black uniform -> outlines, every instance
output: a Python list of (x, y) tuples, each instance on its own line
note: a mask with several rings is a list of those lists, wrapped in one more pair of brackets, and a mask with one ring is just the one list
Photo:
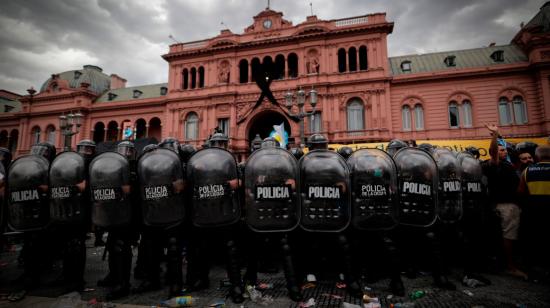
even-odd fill
[[(342, 232), (348, 228), (351, 218), (349, 172), (349, 168), (342, 156), (327, 149), (327, 140), (321, 134), (314, 134), (309, 138), (311, 151), (300, 159), (299, 163), (300, 173), (301, 216), (300, 224), (302, 231), (297, 233), (300, 248), (298, 269), (302, 278), (306, 273), (319, 272), (321, 264), (315, 264), (316, 260), (327, 256), (328, 251), (336, 254), (339, 273), (343, 272), (348, 290), (353, 296), (363, 296), (352, 267), (351, 256), (351, 248), (349, 244), (347, 234)], [(338, 249), (329, 249), (335, 245)]]
[(59, 242), (63, 252), (63, 281), (69, 283), (71, 289), (81, 290), (84, 286), (84, 272), (86, 256), (85, 241), (90, 219), (90, 209), (89, 188), (87, 184), (87, 163), (84, 157), (77, 153), (68, 151), (58, 155), (51, 164), (49, 175), (50, 183), (49, 187), (50, 197), (50, 214), (51, 222), (50, 229), (55, 239)]
[[(398, 168), (399, 182), (400, 205), (399, 212), (400, 226), (397, 230), (401, 246), (404, 253), (403, 261), (409, 262), (407, 267), (409, 276), (414, 276), (413, 268), (421, 261), (427, 261), (431, 267), (435, 284), (440, 287), (450, 289), (455, 289), (454, 285), (448, 281), (443, 271), (440, 239), (435, 229), (430, 227), (436, 222), (438, 215), (438, 198), (439, 176), (437, 165), (433, 157), (426, 151), (415, 148), (408, 147), (398, 150), (393, 157)], [(418, 254), (421, 250), (425, 254)]]
[(146, 279), (135, 291), (142, 292), (160, 288), (159, 270), (163, 248), (167, 246), (167, 279), (170, 286), (170, 296), (177, 296), (181, 291), (183, 286), (182, 275), (182, 223), (185, 217), (184, 190), (184, 173), (182, 163), (178, 155), (179, 147), (177, 143), (171, 148), (163, 141), (158, 148), (144, 153), (140, 158), (138, 164), (138, 175), (141, 200), (141, 214), (144, 226), (142, 236), (140, 255), (141, 262), (147, 262), (144, 266), (146, 274)]
[(245, 219), (247, 224), (252, 232), (248, 234), (246, 243), (248, 260), (245, 282), (256, 285), (258, 266), (261, 253), (261, 244), (266, 242), (279, 243), (287, 286), (290, 298), (295, 301), (300, 301), (302, 297), (296, 275), (294, 265), (292, 252), (288, 234), (298, 226), (300, 215), (300, 201), (298, 175), (298, 163), (291, 153), (277, 146), (270, 141), (265, 141), (260, 149), (254, 152), (248, 159), (244, 168)]
[(109, 273), (104, 279), (99, 281), (98, 285), (111, 287), (107, 296), (108, 300), (126, 296), (129, 292), (129, 283), (132, 258), (131, 243), (135, 238), (135, 229), (133, 225), (133, 213), (137, 204), (135, 182), (135, 175), (132, 171), (131, 165), (132, 159), (135, 155), (133, 144), (127, 141), (122, 141), (117, 148), (118, 153), (112, 152), (105, 152), (94, 158), (89, 167), (92, 205), (92, 220), (94, 224), (107, 230), (109, 234), (106, 248), (109, 254)]
[[(400, 275), (398, 251), (390, 233), (398, 224), (398, 190), (397, 169), (391, 156), (378, 149), (361, 149), (352, 154), (347, 161), (351, 173), (352, 201), (352, 232), (354, 255), (357, 259), (353, 261), (357, 268), (365, 266), (370, 279), (375, 278), (379, 273), (377, 271), (380, 264), (386, 265), (389, 270), (391, 280), (390, 287), (393, 293), (400, 296), (404, 295), (404, 288)], [(368, 262), (361, 265), (359, 260)], [(372, 251), (380, 252), (372, 254)]]
[(26, 290), (36, 286), (42, 269), (41, 261), (47, 248), (47, 235), (44, 231), (49, 221), (48, 186), (48, 170), (51, 162), (55, 156), (55, 147), (48, 143), (39, 143), (31, 148), (31, 154), (17, 159), (10, 164), (8, 175), (8, 193), (7, 222), (10, 229), (24, 233), (23, 257), (24, 261), (24, 284), (21, 289), (17, 290), (10, 295), (8, 300), (19, 300), (26, 295)]
[(237, 164), (232, 154), (223, 148), (228, 138), (218, 133), (211, 138), (210, 147), (199, 150), (189, 158), (186, 170), (188, 186), (188, 196), (191, 200), (192, 210), (190, 220), (193, 226), (192, 233), (196, 235), (190, 238), (188, 259), (187, 278), (187, 291), (193, 291), (208, 287), (209, 283), (208, 279), (210, 264), (214, 251), (211, 247), (216, 247), (220, 241), (226, 247), (227, 261), (227, 271), (232, 287), (230, 292), (233, 302), (238, 303), (244, 301), (240, 270), (237, 254), (236, 232), (241, 213), (238, 195), (239, 182), (238, 177)]

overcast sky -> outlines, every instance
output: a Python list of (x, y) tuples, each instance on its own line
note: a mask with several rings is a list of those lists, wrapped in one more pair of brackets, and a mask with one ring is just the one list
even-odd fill
[[(0, 88), (22, 94), (31, 86), (38, 88), (52, 74), (81, 68), (86, 64), (101, 66), (106, 74), (115, 73), (127, 79), (129, 86), (166, 82), (168, 65), (160, 56), (166, 53), (172, 41), (169, 35), (181, 42), (206, 39), (217, 35), (222, 28), (227, 28), (240, 35), (252, 21), (252, 17), (267, 7), (268, 0), (0, 0)], [(386, 11), (388, 20), (395, 23), (393, 33), (389, 35), (389, 56), (483, 47), (493, 42), (507, 45), (519, 30), (521, 21), (527, 23), (539, 10), (546, 0), (271, 0), (271, 9), (284, 13), (284, 18), (296, 25), (304, 21), (311, 13), (310, 2), (314, 13), (320, 19), (335, 19)]]

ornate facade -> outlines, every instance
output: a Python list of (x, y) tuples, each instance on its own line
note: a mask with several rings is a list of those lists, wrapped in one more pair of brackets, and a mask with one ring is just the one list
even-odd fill
[[(307, 94), (313, 87), (319, 94), (314, 116), (305, 118), (305, 136), (317, 131), (325, 134), (332, 143), (351, 143), (389, 140), (394, 138), (411, 139), (474, 139), (488, 137), (484, 122), (500, 123), (503, 135), (511, 137), (537, 137), (550, 135), (550, 5), (544, 5), (535, 17), (517, 33), (509, 45), (418, 55), (388, 57), (387, 38), (392, 32), (394, 23), (386, 20), (385, 14), (379, 13), (335, 20), (320, 20), (314, 15), (297, 25), (285, 20), (282, 13), (267, 9), (254, 16), (254, 22), (239, 35), (223, 29), (218, 36), (205, 40), (171, 45), (167, 54), (162, 55), (169, 65), (168, 83), (126, 88), (126, 80), (114, 74), (107, 76), (99, 67), (88, 65), (81, 69), (52, 75), (37, 93), (18, 98), (22, 105), (20, 112), (0, 113), (0, 146), (11, 146), (18, 155), (26, 153), (34, 142), (50, 140), (60, 149), (63, 145), (58, 126), (58, 115), (72, 111), (80, 111), (84, 116), (80, 132), (72, 140), (92, 139), (98, 142), (122, 139), (122, 129), (127, 126), (134, 127), (134, 138), (171, 136), (200, 147), (216, 127), (228, 133), (231, 148), (242, 159), (248, 154), (250, 143), (256, 134), (266, 138), (273, 126), (283, 123), (291, 138), (299, 142), (299, 120), (289, 112), (285, 105), (285, 93), (303, 89)], [(306, 111), (313, 110), (306, 97)]]

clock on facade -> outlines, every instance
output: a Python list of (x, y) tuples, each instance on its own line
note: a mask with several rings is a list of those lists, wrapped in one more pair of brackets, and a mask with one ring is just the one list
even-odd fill
[(272, 21), (269, 19), (267, 19), (263, 21), (263, 25), (265, 29), (270, 29), (272, 25)]

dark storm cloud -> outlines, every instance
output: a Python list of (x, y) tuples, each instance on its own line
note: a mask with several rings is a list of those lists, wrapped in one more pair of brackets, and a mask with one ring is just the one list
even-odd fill
[[(182, 42), (206, 39), (219, 34), (221, 29), (226, 28), (239, 35), (253, 22), (252, 18), (266, 7), (267, 1), (223, 0), (50, 0), (2, 0), (0, 6), (0, 88), (22, 93), (30, 86), (39, 87), (51, 74), (80, 68), (87, 63), (102, 66), (107, 74), (115, 73), (128, 79), (130, 85), (148, 84), (167, 81), (167, 64), (161, 57), (173, 41), (167, 37), (172, 34), (175, 39)], [(271, 9), (283, 12), (285, 19), (292, 21), (294, 25), (301, 23), (311, 11), (310, 2), (314, 13), (321, 19), (335, 19), (386, 11), (388, 20), (395, 23), (394, 30), (388, 39), (388, 49), (390, 56), (481, 47), (493, 42), (500, 44), (508, 44), (519, 29), (520, 22), (528, 22), (536, 13), (545, 0), (417, 0), (413, 1), (397, 0), (271, 0)]]

